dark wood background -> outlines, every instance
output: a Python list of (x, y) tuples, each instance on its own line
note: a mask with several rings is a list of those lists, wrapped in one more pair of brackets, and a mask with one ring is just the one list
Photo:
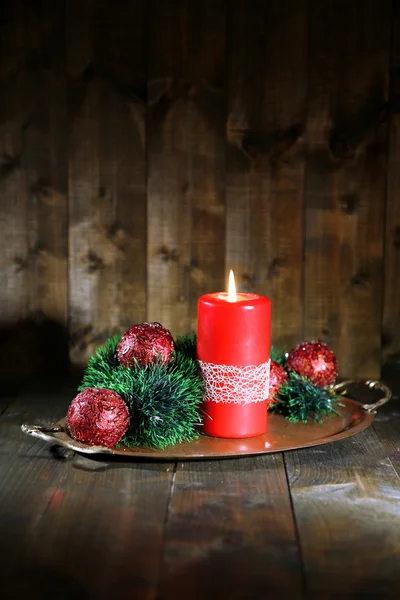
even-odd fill
[(400, 4), (390, 0), (120, 0), (44, 0), (37, 2), (17, 0), (0, 4), (0, 64), (0, 374), (4, 380), (85, 364), (90, 353), (107, 337), (137, 321), (158, 320), (176, 335), (195, 328), (197, 300), (202, 293), (224, 289), (229, 268), (234, 268), (239, 288), (268, 295), (273, 301), (273, 344), (287, 348), (305, 339), (322, 338), (337, 352), (343, 377), (379, 377), (382, 366), (400, 361)]

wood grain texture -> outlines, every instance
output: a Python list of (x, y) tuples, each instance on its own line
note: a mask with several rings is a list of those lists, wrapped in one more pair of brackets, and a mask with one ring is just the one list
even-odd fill
[(0, 127), (0, 191), (1, 195), (0, 210), (1, 244), (0, 262), (1, 274), (0, 296), (1, 306), (1, 322), (2, 326), (27, 317), (27, 257), (28, 253), (27, 226), (27, 197), (23, 185), (23, 174), (20, 168), (23, 145), (23, 127), (22, 96), (24, 81), (23, 67), (25, 60), (25, 53), (23, 13), (19, 5), (15, 5), (2, 12), (0, 23), (1, 28), (0, 45), (0, 78), (2, 91), (0, 101), (1, 118)]
[(380, 372), (383, 245), (385, 204), (387, 123), (384, 118), (388, 92), (388, 78), (391, 2), (364, 2), (362, 21), (355, 4), (338, 1), (326, 3), (311, 2), (309, 10), (309, 113), (307, 132), (308, 151), (306, 186), (306, 237), (304, 338), (319, 338), (329, 343), (338, 354), (341, 375), (355, 377), (376, 377)]
[[(237, 459), (202, 461), (173, 464), (75, 455), (20, 433), (21, 422), (53, 423), (63, 415), (76, 390), (76, 382), (51, 384), (40, 381), (33, 391), (21, 394), (0, 417), (0, 537), (2, 598), (14, 600), (55, 596), (62, 600), (73, 597), (107, 599), (117, 591), (122, 597), (175, 599), (181, 597), (263, 600), (267, 597), (319, 600), (366, 598), (394, 599), (399, 597), (400, 577), (398, 567), (400, 518), (398, 511), (400, 480), (396, 470), (398, 407), (393, 400), (370, 429), (344, 441), (298, 451)], [(388, 428), (392, 422), (392, 433), (382, 437), (382, 426)]]
[(24, 184), (28, 205), (27, 237), (28, 241), (28, 305), (29, 317), (37, 326), (38, 335), (45, 337), (41, 371), (65, 370), (68, 363), (67, 322), (68, 310), (68, 232), (67, 182), (68, 176), (67, 151), (67, 113), (66, 98), (67, 86), (65, 64), (65, 2), (46, 1), (38, 5), (24, 4), (25, 74), (23, 97), (29, 98), (24, 111), (24, 138), (21, 168), (24, 174)]
[(83, 365), (94, 348), (112, 334), (121, 333), (132, 323), (144, 321), (146, 317), (146, 192), (145, 139), (145, 59), (146, 23), (145, 2), (135, 2), (134, 19), (130, 2), (83, 2), (69, 1), (68, 6), (68, 51), (70, 144), (69, 153), (70, 231), (70, 298), (71, 358), (74, 365)]
[(390, 84), (389, 150), (388, 163), (387, 196), (386, 229), (384, 297), (383, 324), (382, 341), (383, 339), (382, 358), (383, 363), (399, 363), (400, 359), (400, 280), (399, 276), (400, 270), (400, 8), (398, 3), (393, 2), (394, 11), (392, 25), (392, 42)]
[(267, 2), (236, 0), (229, 5), (228, 58), (227, 183), (227, 235), (226, 256), (227, 266), (234, 269), (239, 289), (263, 294), (270, 297), (273, 303), (272, 344), (288, 348), (301, 341), (302, 331), (303, 196), (304, 160), (302, 137), (307, 115), (307, 3), (294, 1), (283, 4), (279, 1)]
[(400, 480), (375, 433), (371, 429), (351, 439), (315, 449), (296, 451), (285, 456), (306, 577), (306, 597), (311, 599), (326, 600), (333, 598), (396, 598), (400, 591), (400, 578), (396, 562), (390, 559), (394, 556), (398, 557), (400, 525), (398, 518), (398, 500), (400, 492)]
[(1, 62), (2, 98), (0, 103), (2, 156), (1, 177), (1, 237), (4, 248), (1, 254), (2, 266), (1, 299), (2, 321), (7, 328), (2, 349), (2, 368), (6, 379), (18, 373), (19, 378), (44, 369), (50, 372), (65, 369), (67, 364), (67, 216), (66, 103), (66, 81), (64, 64), (65, 48), (65, 3), (43, 2), (39, 5), (18, 2), (2, 11), (2, 38)]
[(194, 3), (189, 0), (180, 0), (170, 3), (154, 0), (148, 4), (151, 16), (149, 37), (148, 72), (149, 113), (148, 123), (148, 319), (159, 321), (176, 335), (196, 329), (197, 299), (203, 293), (225, 288), (224, 244), (225, 240), (224, 176), (224, 127), (225, 111), (224, 86), (226, 2), (222, 0)]
[[(2, 558), (0, 571), (4, 585), (3, 594), (5, 598), (21, 598), (29, 587), (29, 575), (36, 577), (34, 569), (30, 571), (26, 570), (25, 578), (19, 578), (20, 569), (30, 537), (34, 532), (51, 499), (51, 491), (63, 475), (65, 465), (49, 451), (49, 447), (23, 434), (20, 429), (21, 423), (31, 421), (49, 425), (57, 421), (60, 415), (65, 413), (69, 400), (74, 394), (73, 386), (56, 386), (57, 391), (47, 383), (46, 390), (42, 387), (22, 395), (6, 410), (0, 415), (0, 473), (2, 484), (0, 491), (0, 518), (2, 533), (0, 544)], [(33, 589), (33, 597), (39, 597), (39, 592)], [(42, 572), (39, 576), (39, 581), (44, 578)]]
[(392, 406), (385, 407), (379, 410), (379, 412), (374, 421), (374, 429), (387, 454), (388, 458), (392, 464), (397, 473), (398, 477), (400, 477), (400, 451), (399, 442), (400, 420), (400, 413), (399, 398), (397, 395), (397, 398), (392, 400)]
[[(26, 336), (14, 336), (17, 322), (26, 320), (28, 316), (28, 238), (27, 234), (28, 200), (24, 184), (24, 174), (21, 168), (21, 159), (24, 143), (24, 103), (23, 99), (25, 51), (23, 9), (18, 3), (4, 9), (0, 16), (0, 80), (1, 84), (0, 107), (0, 303), (1, 310), (0, 315), (0, 377), (2, 381), (14, 378), (18, 369), (20, 376), (32, 373), (35, 367), (29, 363), (32, 357), (31, 351), (21, 353), (18, 347), (22, 343), (27, 343)], [(19, 358), (19, 368), (15, 367)]]
[(386, 451), (389, 459), (393, 465), (400, 478), (400, 446), (399, 442), (400, 420), (400, 367), (392, 364), (391, 373), (385, 373), (386, 377), (385, 382), (392, 391), (392, 397), (389, 403), (379, 409), (374, 421), (373, 427)]
[(181, 597), (199, 598), (248, 598), (259, 599), (278, 596), (298, 599), (302, 597), (301, 570), (286, 478), (281, 453), (276, 455), (220, 461), (206, 461), (194, 463), (178, 463), (166, 525), (162, 576), (160, 583), (160, 597), (171, 600), (177, 597), (177, 589)]
[(135, 322), (158, 319), (176, 335), (196, 328), (197, 301), (200, 294), (225, 288), (228, 268), (234, 268), (239, 288), (269, 295), (273, 303), (272, 343), (287, 349), (302, 339), (320, 338), (332, 346), (339, 358), (342, 377), (379, 377), (381, 363), (396, 364), (399, 354), (399, 285), (398, 116), (399, 8), (390, 0), (367, 0), (359, 12), (357, 4), (338, 0), (318, 1), (204, 0), (150, 0), (30, 2), (19, 0), (0, 9), (0, 309), (0, 378), (26, 376), (65, 365), (69, 335), (71, 363), (80, 368), (103, 339)]
[(21, 421), (53, 422), (64, 413), (75, 391), (70, 388), (42, 390), (22, 397), (1, 417), (0, 424), (2, 451), (0, 459), (0, 472), (3, 484), (0, 491), (1, 553), (2, 595), (6, 600), (23, 598), (27, 595), (34, 599), (55, 595), (62, 599), (74, 597), (106, 599), (113, 595), (117, 587), (124, 595), (141, 599), (154, 598), (158, 580), (162, 549), (164, 523), (169, 497), (173, 469), (171, 464), (116, 462), (90, 459), (55, 449), (22, 434), (19, 427)]

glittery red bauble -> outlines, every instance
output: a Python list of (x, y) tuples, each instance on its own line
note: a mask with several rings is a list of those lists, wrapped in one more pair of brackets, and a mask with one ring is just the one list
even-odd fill
[(174, 343), (171, 333), (160, 324), (156, 322), (148, 323), (135, 324), (128, 329), (121, 339), (117, 347), (117, 356), (120, 363), (125, 367), (134, 367), (136, 361), (143, 366), (151, 364), (157, 360), (167, 363), (172, 359), (174, 350)]
[(269, 398), (272, 403), (275, 400), (277, 395), (279, 392), (281, 387), (287, 383), (288, 376), (284, 368), (279, 364), (271, 359), (270, 368), (269, 393)]
[(129, 425), (129, 411), (123, 399), (116, 393), (107, 389), (93, 388), (87, 388), (76, 396), (69, 406), (67, 417), (67, 425), (72, 437), (76, 440), (85, 444), (112, 448), (122, 437), (125, 433)]
[(300, 375), (306, 377), (316, 386), (328, 386), (334, 383), (338, 373), (338, 364), (334, 354), (327, 345), (319, 341), (304, 342), (289, 352), (286, 364), (287, 370), (294, 371)]

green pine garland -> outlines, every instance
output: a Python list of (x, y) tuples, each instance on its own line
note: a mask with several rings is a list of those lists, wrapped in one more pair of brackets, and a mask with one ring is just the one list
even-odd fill
[(276, 402), (271, 405), (269, 411), (281, 414), (290, 421), (295, 422), (307, 422), (311, 420), (318, 423), (321, 423), (323, 415), (331, 414), (340, 415), (335, 406), (340, 405), (336, 395), (332, 389), (328, 387), (319, 387), (314, 385), (310, 380), (291, 371), (288, 375), (288, 382), (279, 391)]
[(157, 362), (147, 366), (136, 365), (136, 368), (128, 369), (119, 364), (116, 354), (116, 348), (121, 336), (110, 338), (89, 360), (79, 391), (92, 387), (112, 389), (126, 401), (131, 417), (130, 427), (120, 443), (129, 446), (146, 446), (161, 448), (181, 442), (194, 440), (199, 436), (198, 427), (202, 421), (199, 408), (203, 397), (203, 383), (198, 374), (196, 359), (196, 339), (194, 335), (180, 336), (175, 342), (174, 360), (167, 365)]
[(271, 360), (277, 363), (283, 367), (284, 369), (286, 365), (287, 355), (286, 351), (282, 351), (273, 346), (271, 346), (270, 352), (270, 356)]

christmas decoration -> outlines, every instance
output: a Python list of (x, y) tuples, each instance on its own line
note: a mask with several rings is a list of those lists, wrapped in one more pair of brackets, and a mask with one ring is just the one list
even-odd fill
[[(72, 403), (69, 412), (68, 425), (74, 437), (89, 444), (104, 445), (145, 446), (161, 449), (177, 443), (196, 439), (203, 424), (205, 384), (200, 372), (197, 357), (197, 340), (195, 335), (181, 336), (174, 342), (170, 333), (158, 323), (143, 323), (132, 327), (122, 336), (114, 336), (96, 351), (89, 360), (79, 391), (88, 395), (83, 397), (83, 410), (80, 405), (81, 393)], [(319, 422), (324, 414), (338, 414), (335, 407), (338, 402), (333, 390), (326, 387), (334, 383), (337, 372), (337, 362), (332, 352), (324, 343), (307, 341), (286, 354), (271, 347), (270, 393), (269, 410), (282, 414), (288, 420), (306, 422), (310, 420)], [(129, 424), (122, 432), (119, 428), (111, 439), (108, 433), (98, 432), (98, 415), (102, 413), (95, 408), (96, 393), (101, 393), (103, 399), (109, 394), (123, 402), (128, 415)]]
[(87, 388), (76, 396), (69, 407), (67, 415), (67, 425), (72, 437), (76, 440), (85, 444), (111, 448), (118, 442), (127, 431), (129, 423), (129, 414), (128, 409), (123, 399), (116, 393), (107, 389), (103, 389)]
[(277, 401), (276, 400), (279, 392), (282, 386), (286, 384), (288, 379), (288, 376), (285, 370), (277, 361), (271, 360), (270, 367), (269, 390), (269, 398), (271, 402)]
[(286, 367), (287, 352), (283, 351), (279, 349), (274, 346), (271, 346), (270, 355), (271, 360), (272, 360), (277, 363), (284, 368)]
[(280, 413), (287, 419), (294, 422), (300, 421), (305, 423), (311, 420), (320, 423), (323, 415), (330, 414), (340, 415), (335, 406), (341, 406), (335, 393), (332, 389), (325, 387), (319, 387), (315, 385), (308, 379), (294, 372), (290, 372), (288, 376), (288, 381), (279, 391), (276, 402), (270, 404), (270, 411)]
[(128, 329), (122, 337), (117, 347), (117, 356), (119, 361), (124, 367), (133, 368), (138, 365), (145, 366), (151, 364), (159, 360), (164, 363), (168, 363), (172, 359), (174, 350), (174, 343), (171, 333), (160, 324), (156, 322), (148, 323), (135, 324)]
[(189, 335), (177, 338), (173, 355), (167, 364), (160, 358), (143, 365), (137, 363), (134, 369), (127, 368), (118, 362), (118, 350), (121, 341), (118, 336), (111, 338), (90, 358), (79, 391), (89, 388), (106, 388), (119, 394), (127, 404), (130, 416), (130, 425), (120, 443), (130, 446), (147, 446), (162, 448), (183, 441), (190, 441), (198, 437), (198, 427), (202, 421), (199, 408), (203, 397), (203, 384), (199, 376), (196, 360), (196, 336)]
[(334, 354), (327, 345), (319, 341), (306, 341), (299, 345), (288, 353), (286, 360), (286, 371), (293, 372), (308, 379), (316, 386), (328, 386), (333, 384), (338, 374), (338, 366), (336, 358)]

